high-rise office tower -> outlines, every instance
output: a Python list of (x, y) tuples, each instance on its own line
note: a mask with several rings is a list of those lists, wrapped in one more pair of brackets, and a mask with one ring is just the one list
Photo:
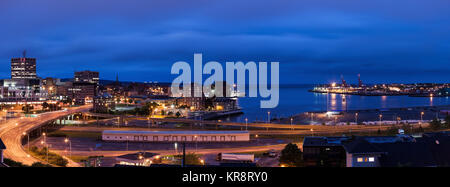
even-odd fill
[(12, 58), (11, 61), (11, 79), (35, 79), (37, 78), (36, 71), (36, 58), (28, 58), (26, 57), (26, 53), (24, 50), (23, 57), (21, 58)]

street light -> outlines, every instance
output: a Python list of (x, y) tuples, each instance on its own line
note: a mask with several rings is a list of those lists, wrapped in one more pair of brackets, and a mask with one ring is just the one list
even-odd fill
[(381, 129), (382, 119), (382, 114), (380, 114), (379, 117), (379, 125)]
[(246, 132), (248, 129), (248, 118), (245, 118), (246, 126)]
[(46, 157), (47, 163), (49, 163), (48, 152), (49, 152), (48, 148), (49, 149), (48, 145), (45, 141), (41, 141), (41, 144), (45, 146), (46, 148)]
[(174, 144), (174, 148), (176, 152), (176, 155), (178, 155), (178, 145), (176, 141)]
[(270, 111), (268, 111), (268, 123), (270, 123)]
[(69, 158), (71, 158), (72, 148), (71, 149), (72, 145), (71, 147), (71, 141), (67, 138), (65, 138), (64, 142), (67, 143), (69, 143)]
[(355, 113), (355, 124), (358, 125), (358, 113)]
[(314, 135), (314, 130), (311, 128), (310, 130), (312, 134), (313, 137)]
[(423, 122), (423, 118), (424, 112), (422, 110), (421, 115), (421, 119), (420, 124), (424, 123)]
[(45, 132), (41, 134), (44, 136), (44, 142), (46, 142), (46, 133)]
[(294, 130), (293, 125), (293, 118), (290, 118), (291, 128), (293, 130)]
[(198, 151), (198, 146), (197, 135), (193, 136), (195, 137), (196, 147), (196, 154)]

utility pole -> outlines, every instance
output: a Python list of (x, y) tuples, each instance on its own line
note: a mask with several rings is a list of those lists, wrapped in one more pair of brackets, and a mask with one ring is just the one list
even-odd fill
[(183, 152), (182, 163), (182, 167), (185, 167), (185, 162), (186, 158), (185, 147), (186, 144), (184, 140), (183, 145)]

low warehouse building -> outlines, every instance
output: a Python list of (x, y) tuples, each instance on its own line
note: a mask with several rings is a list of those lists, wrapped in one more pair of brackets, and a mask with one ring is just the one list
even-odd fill
[(248, 131), (117, 131), (105, 130), (102, 134), (102, 140), (107, 141), (124, 141), (147, 142), (237, 142), (248, 141), (250, 140), (250, 136)]

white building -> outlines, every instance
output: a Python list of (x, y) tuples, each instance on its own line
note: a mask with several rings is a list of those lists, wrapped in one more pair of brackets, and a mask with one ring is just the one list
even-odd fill
[(114, 131), (106, 130), (102, 132), (102, 140), (107, 141), (126, 141), (149, 142), (241, 142), (250, 140), (250, 135), (248, 131)]
[(137, 152), (139, 153), (135, 153), (123, 155), (116, 157), (117, 164), (123, 165), (136, 166), (147, 166), (151, 165), (152, 161), (160, 158), (160, 155), (156, 153), (144, 152)]

